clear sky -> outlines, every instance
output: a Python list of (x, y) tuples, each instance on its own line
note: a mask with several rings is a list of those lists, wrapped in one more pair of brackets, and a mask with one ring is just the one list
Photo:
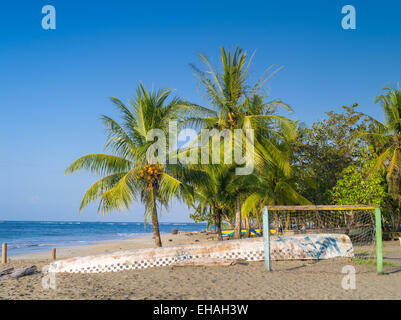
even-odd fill
[[(105, 136), (99, 117), (103, 114), (117, 116), (108, 97), (115, 96), (127, 101), (133, 94), (139, 80), (148, 86), (176, 89), (176, 93), (195, 103), (205, 104), (188, 63), (197, 62), (196, 54), (203, 51), (216, 63), (221, 45), (233, 49), (237, 44), (249, 52), (257, 51), (251, 73), (255, 77), (271, 64), (285, 66), (269, 83), (268, 88), (272, 98), (279, 98), (291, 105), (295, 111), (293, 116), (308, 124), (320, 119), (331, 109), (339, 111), (341, 106), (359, 102), (361, 111), (381, 119), (380, 108), (372, 102), (383, 86), (392, 85), (401, 80), (401, 3), (397, 1), (339, 1), (335, 0), (303, 1), (145, 1), (78, 1), (34, 0), (18, 1), (2, 0), (0, 4), (0, 105), (1, 111), (0, 204), (0, 219), (33, 220), (143, 221), (143, 206), (135, 204), (127, 214), (113, 213), (106, 217), (98, 217), (95, 205), (79, 213), (78, 209), (83, 192), (97, 179), (84, 172), (69, 176), (63, 174), (69, 163), (84, 154), (102, 152)], [(341, 7), (348, 3), (356, 8), (356, 30), (343, 30), (341, 26)], [(174, 202), (170, 211), (162, 214), (161, 221), (189, 221), (188, 208)], [(56, 9), (56, 30), (44, 30), (41, 25), (43, 5), (52, 4)]]

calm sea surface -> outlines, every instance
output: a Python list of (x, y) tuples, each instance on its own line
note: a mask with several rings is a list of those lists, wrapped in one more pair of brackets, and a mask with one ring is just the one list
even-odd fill
[[(152, 234), (153, 230), (150, 224), (145, 225), (140, 222), (80, 222), (22, 221), (0, 221), (0, 243), (6, 242), (9, 255), (37, 251), (42, 251), (47, 250), (52, 247), (65, 246), (72, 246), (89, 244), (96, 241), (126, 239), (127, 238)], [(182, 231), (198, 231), (206, 229), (206, 224), (202, 223), (160, 223), (160, 233), (169, 233), (175, 228)]]

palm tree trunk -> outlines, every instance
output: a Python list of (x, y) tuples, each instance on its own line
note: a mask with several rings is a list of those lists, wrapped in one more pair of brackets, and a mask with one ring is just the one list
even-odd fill
[(276, 234), (278, 234), (279, 228), (279, 221), (278, 212), (276, 212), (274, 217), (275, 223)]
[(399, 196), (398, 206), (398, 210), (395, 212), (399, 211), (398, 212), (394, 218), (395, 222), (394, 227), (394, 231), (397, 232), (399, 231), (401, 218), (401, 196)]
[(153, 204), (152, 213), (152, 223), (153, 231), (155, 242), (156, 247), (162, 247), (162, 244), (160, 235), (158, 218), (157, 211), (156, 202), (154, 193), (154, 189), (152, 189), (152, 206)]
[(221, 241), (223, 240), (221, 229), (221, 211), (219, 210), (217, 210), (216, 215), (216, 225), (218, 236), (218, 240)]
[(224, 219), (226, 220), (228, 224), (230, 229), (234, 229), (235, 227), (232, 222), (230, 217), (228, 216), (226, 212), (224, 212), (223, 215)]
[(240, 239), (241, 237), (241, 205), (239, 199), (240, 198), (238, 198), (235, 204), (235, 208), (236, 214), (234, 238), (236, 239)]
[(261, 211), (257, 210), (255, 210), (255, 213), (257, 221), (257, 227), (260, 231), (262, 228), (261, 226), (262, 222), (261, 224), (262, 216), (262, 209)]
[[(391, 221), (389, 227), (390, 230), (389, 231), (395, 232), (399, 232), (398, 231), (400, 227), (401, 219), (401, 210), (397, 208), (391, 215)], [(383, 222), (382, 225), (384, 226)]]
[(250, 228), (249, 217), (247, 217), (249, 216), (245, 217), (245, 223), (246, 233), (245, 235), (248, 239), (250, 236)]

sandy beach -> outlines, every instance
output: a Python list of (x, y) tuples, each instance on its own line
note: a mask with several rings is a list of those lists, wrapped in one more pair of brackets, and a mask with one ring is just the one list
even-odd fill
[[(164, 267), (95, 274), (73, 274), (61, 273), (56, 275), (56, 289), (43, 289), (42, 284), (43, 274), (38, 273), (15, 280), (0, 280), (0, 299), (178, 299), (347, 299), (401, 299), (401, 268), (386, 268), (386, 275), (377, 275), (375, 266), (353, 264), (349, 260), (341, 258), (333, 260), (309, 261), (272, 261), (272, 272), (265, 272), (264, 261), (239, 264), (227, 267)], [(153, 238), (149, 236), (118, 241), (102, 242), (87, 246), (57, 248), (58, 259), (76, 256), (82, 256), (114, 251), (153, 247)], [(13, 267), (25, 267), (36, 264), (39, 271), (50, 262), (50, 252), (38, 252), (23, 255), (11, 256), (7, 265), (2, 266), (1, 270)], [(166, 234), (162, 236), (164, 246), (169, 246), (215, 240), (215, 235), (208, 233), (180, 233), (176, 235)], [(341, 269), (348, 264), (356, 268), (356, 289), (343, 290), (342, 283), (344, 276)], [(398, 242), (385, 242), (385, 250), (401, 251)]]

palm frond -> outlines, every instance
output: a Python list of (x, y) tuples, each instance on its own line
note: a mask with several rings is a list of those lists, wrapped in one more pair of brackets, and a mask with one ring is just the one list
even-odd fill
[(94, 174), (103, 175), (109, 175), (109, 174), (125, 172), (133, 167), (132, 162), (123, 158), (117, 156), (105, 154), (90, 154), (79, 158), (70, 164), (68, 168), (66, 169), (65, 174), (70, 174), (83, 169), (89, 171)]
[(90, 187), (88, 189), (85, 193), (81, 202), (80, 209), (81, 212), (85, 206), (100, 198), (102, 194), (114, 187), (120, 180), (123, 177), (128, 173), (126, 172), (122, 173), (119, 173), (110, 175), (103, 178), (97, 181)]
[(112, 188), (104, 192), (101, 196), (101, 200), (99, 206), (99, 210), (102, 214), (106, 214), (114, 210), (122, 211), (127, 210), (132, 202), (137, 200), (135, 193), (135, 188), (133, 187), (136, 183), (137, 169), (132, 169), (123, 176), (119, 180)]

